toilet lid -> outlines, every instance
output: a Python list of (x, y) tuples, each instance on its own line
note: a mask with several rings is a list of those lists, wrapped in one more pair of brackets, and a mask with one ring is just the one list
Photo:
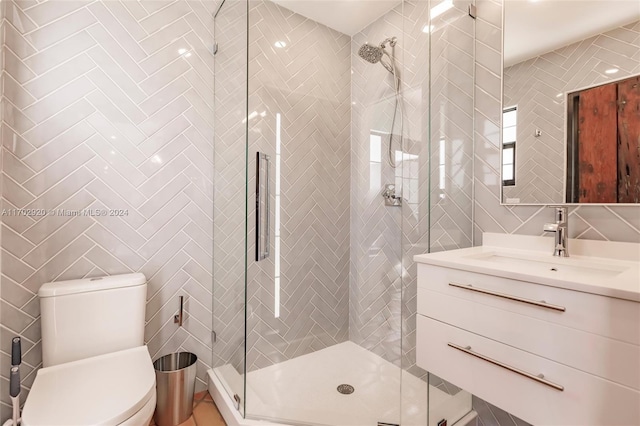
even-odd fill
[(152, 396), (155, 391), (155, 373), (146, 345), (135, 348), (40, 369), (29, 394), (22, 413), (22, 425), (29, 426), (115, 425), (121, 423), (139, 411)]

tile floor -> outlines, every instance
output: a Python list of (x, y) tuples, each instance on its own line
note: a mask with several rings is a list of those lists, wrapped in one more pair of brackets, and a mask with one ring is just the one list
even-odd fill
[[(207, 391), (202, 391), (194, 395), (194, 404), (193, 415), (186, 421), (178, 426), (226, 426), (226, 424), (214, 403), (211, 397)], [(155, 422), (152, 420), (149, 426), (155, 426)]]

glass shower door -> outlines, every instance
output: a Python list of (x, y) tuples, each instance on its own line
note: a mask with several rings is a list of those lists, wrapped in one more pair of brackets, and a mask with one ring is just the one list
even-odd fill
[(247, 119), (246, 109), (247, 85), (247, 0), (224, 0), (215, 14), (214, 21), (215, 50), (214, 61), (215, 72), (214, 87), (215, 128), (214, 145), (214, 184), (213, 277), (213, 328), (216, 338), (213, 348), (213, 371), (217, 380), (241, 413), (244, 413), (244, 367), (245, 283), (245, 261), (246, 247), (245, 240), (247, 192), (246, 181)]
[[(475, 64), (474, 40), (475, 36), (475, 20), (470, 15), (470, 6), (474, 4), (474, 0), (430, 0), (430, 49), (431, 53), (430, 134), (431, 175), (430, 188), (431, 199), (429, 207), (429, 253), (469, 247), (473, 246), (473, 163), (475, 102), (474, 98)], [(434, 375), (429, 373), (429, 424), (434, 426), (446, 418), (449, 425), (465, 417), (472, 409), (472, 397), (470, 393)]]

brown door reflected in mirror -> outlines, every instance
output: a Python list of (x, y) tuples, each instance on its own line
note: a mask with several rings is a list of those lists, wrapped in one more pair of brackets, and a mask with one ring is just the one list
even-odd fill
[(616, 104), (617, 90), (615, 84), (609, 84), (580, 92), (579, 98), (579, 107), (578, 111), (579, 121), (578, 129), (579, 189), (579, 203), (615, 203), (617, 199), (617, 108)]
[(640, 76), (569, 94), (570, 116), (573, 115), (569, 128), (569, 158), (568, 174), (574, 177), (568, 192), (568, 202), (591, 203), (640, 203)]
[(618, 203), (640, 203), (640, 76), (618, 82), (618, 172), (619, 176), (618, 183)]

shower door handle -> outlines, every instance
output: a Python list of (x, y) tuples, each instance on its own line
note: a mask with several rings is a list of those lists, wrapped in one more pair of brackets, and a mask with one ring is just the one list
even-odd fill
[(270, 157), (263, 153), (257, 151), (256, 164), (256, 245), (256, 261), (260, 261), (266, 259), (270, 254), (270, 174)]

